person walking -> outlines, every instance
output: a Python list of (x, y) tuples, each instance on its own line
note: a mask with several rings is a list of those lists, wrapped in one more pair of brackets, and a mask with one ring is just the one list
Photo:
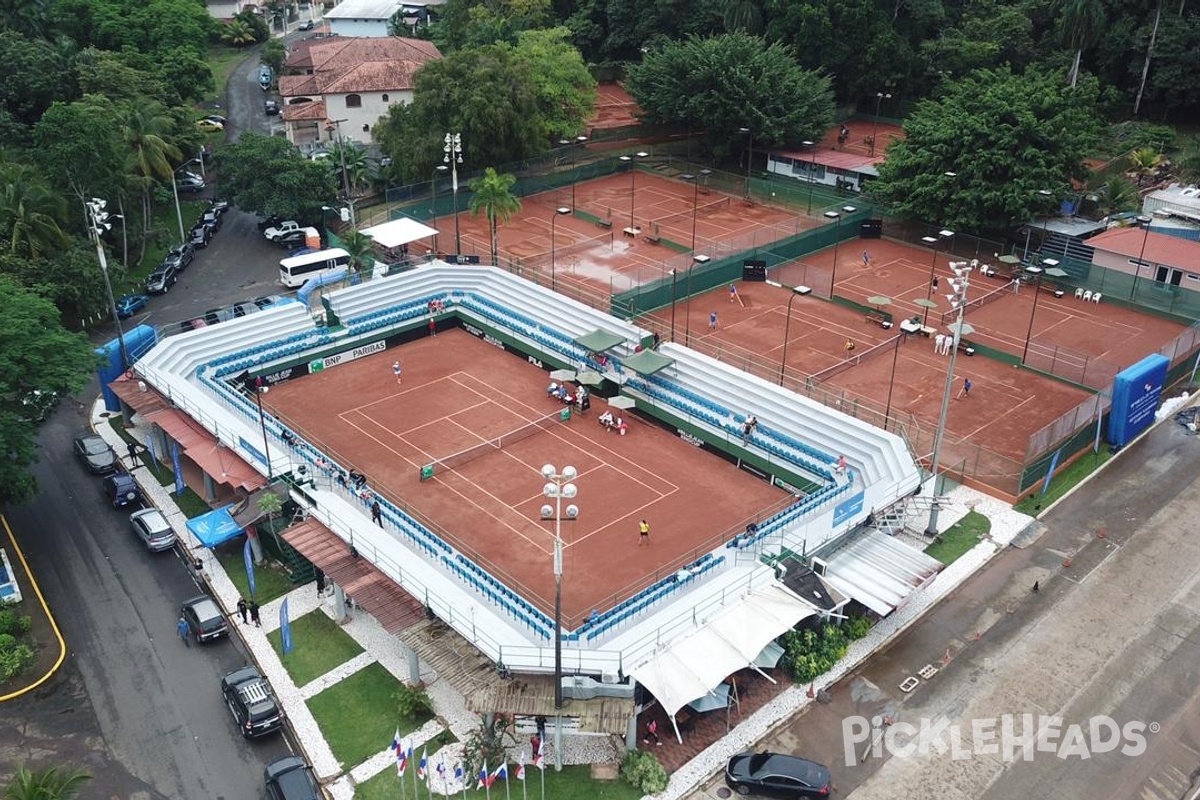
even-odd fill
[(371, 514), (373, 522), (382, 528), (382, 509), (378, 500), (376, 500), (372, 503), (371, 510)]
[(535, 718), (535, 723), (537, 731), (537, 738), (545, 741), (547, 720), (545, 716), (539, 715)]
[(396, 380), (397, 385), (401, 385), (402, 366), (399, 360), (398, 360), (393, 363), (392, 370)]
[(714, 310), (709, 314), (708, 327), (709, 330), (716, 330), (718, 327), (718, 312)]
[(863, 266), (869, 266), (871, 258), (868, 251), (864, 250), (861, 255), (863, 264)]
[(658, 729), (657, 720), (651, 719), (647, 725), (646, 731), (646, 735), (643, 739), (643, 744), (649, 744), (652, 740), (657, 747), (663, 745), (658, 734)]
[(251, 620), (255, 626), (261, 628), (260, 606), (253, 598), (249, 604), (249, 612)]
[(734, 284), (730, 284), (728, 288), (729, 296), (729, 302), (732, 303), (738, 300), (738, 294), (736, 286)]
[(939, 287), (939, 278), (935, 275), (932, 280), (931, 287), (933, 292), (937, 291)]
[(315, 568), (315, 574), (316, 586), (318, 598), (322, 597), (324, 595), (326, 587), (326, 577), (324, 571), (318, 568)]
[(242, 624), (249, 624), (248, 613), (248, 607), (244, 598), (239, 597), (236, 607), (237, 612), (241, 618)]
[(639, 523), (639, 548), (643, 544), (649, 544), (650, 524), (643, 518)]
[(973, 385), (969, 378), (964, 378), (964, 383), (959, 396), (960, 398), (969, 396), (971, 389)]
[(190, 629), (185, 617), (180, 617), (177, 626), (177, 631), (179, 635), (186, 647), (190, 648)]

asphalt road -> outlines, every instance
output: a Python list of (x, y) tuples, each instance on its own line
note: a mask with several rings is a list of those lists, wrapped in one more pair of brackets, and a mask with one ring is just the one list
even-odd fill
[[(41, 491), (31, 503), (5, 511), (63, 631), (70, 653), (58, 676), (30, 695), (5, 704), (0, 715), (0, 761), (6, 770), (19, 764), (79, 766), (93, 776), (83, 796), (192, 800), (244, 800), (263, 796), (263, 765), (290, 749), (282, 736), (248, 743), (238, 733), (219, 693), (219, 677), (246, 662), (247, 655), (237, 639), (186, 649), (175, 633), (179, 602), (200, 592), (177, 553), (150, 554), (134, 539), (125, 513), (110, 509), (100, 493), (100, 479), (89, 475), (71, 456), (70, 439), (88, 423), (84, 411), (99, 390), (95, 382), (75, 399), (65, 399), (39, 435), (42, 459), (35, 469)], [(252, 215), (231, 208), (209, 247), (203, 250), (167, 295), (153, 298), (147, 312), (124, 323), (159, 325), (199, 317), (205, 310), (277, 291), (278, 261), (286, 253), (261, 238)], [(251, 56), (230, 82), (231, 136), (244, 129), (268, 130), (260, 88), (240, 80), (256, 71), (257, 59)], [(116, 336), (111, 324), (93, 332), (98, 343)]]

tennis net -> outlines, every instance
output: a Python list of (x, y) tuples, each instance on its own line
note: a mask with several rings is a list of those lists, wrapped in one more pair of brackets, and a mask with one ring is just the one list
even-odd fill
[(704, 217), (707, 213), (729, 207), (731, 200), (731, 196), (724, 196), (719, 199), (698, 206), (694, 209), (665, 216), (651, 221), (651, 225), (661, 228), (674, 228), (682, 231), (689, 230), (694, 217)]
[[(1019, 283), (1016, 279), (1004, 285), (969, 301), (965, 305), (964, 312), (979, 308), (1001, 298), (1007, 294), (1015, 294)], [(956, 308), (941, 314), (941, 324), (945, 325), (956, 320), (958, 313)]]
[(456, 469), (467, 463), (480, 457), (502, 449), (534, 435), (548, 430), (570, 419), (571, 414), (570, 409), (564, 409), (534, 420), (501, 435), (430, 462), (420, 468), (420, 477), (422, 481), (432, 478), (441, 471)]
[(881, 353), (890, 352), (892, 348), (898, 345), (897, 336), (875, 345), (859, 353), (849, 356), (844, 360), (830, 367), (810, 375), (807, 381), (809, 388), (815, 388), (831, 378), (861, 363), (867, 358)]

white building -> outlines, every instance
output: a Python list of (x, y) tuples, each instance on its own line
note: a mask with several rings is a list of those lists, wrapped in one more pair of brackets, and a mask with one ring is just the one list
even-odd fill
[(397, 12), (401, 12), (400, 21), (412, 32), (427, 23), (434, 8), (444, 4), (445, 0), (411, 0), (405, 3), (398, 0), (346, 0), (325, 14), (332, 34), (340, 36), (365, 37), (388, 37), (388, 23)]
[(426, 63), (442, 57), (433, 43), (413, 39), (386, 37), (340, 37), (306, 40), (296, 44), (285, 63), (285, 73), (279, 81), (283, 105), (282, 118), (289, 141), (304, 148), (336, 139), (339, 135), (366, 145), (371, 141), (370, 129), (393, 103), (411, 103), (416, 72)]

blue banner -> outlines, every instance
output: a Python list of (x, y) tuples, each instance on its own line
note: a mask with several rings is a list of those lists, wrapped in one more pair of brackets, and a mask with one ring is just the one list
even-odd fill
[(243, 554), (249, 589), (251, 598), (255, 597), (256, 588), (256, 584), (252, 550), (249, 531), (247, 535), (243, 550)]
[(1116, 447), (1123, 447), (1154, 422), (1155, 413), (1159, 405), (1169, 363), (1168, 359), (1158, 353), (1152, 354), (1117, 374), (1114, 384), (1108, 431), (1108, 441)]
[(286, 597), (282, 603), (280, 609), (280, 621), (281, 643), (282, 652), (285, 656), (293, 650), (293, 642), (289, 616), (289, 601)]
[(1054, 452), (1052, 459), (1045, 477), (1042, 489), (1040, 494), (1044, 496), (1049, 487), (1060, 457), (1062, 452), (1061, 448)]
[(152, 431), (147, 437), (146, 444), (150, 453), (153, 462), (151, 466), (156, 472), (159, 461), (156, 442), (157, 438)]
[(184, 491), (185, 487), (180, 459), (180, 450), (178, 442), (172, 441), (171, 455), (175, 480), (175, 493), (180, 494)]
[(858, 493), (847, 500), (835, 506), (832, 525), (836, 527), (862, 511), (864, 504), (865, 492), (860, 490)]

